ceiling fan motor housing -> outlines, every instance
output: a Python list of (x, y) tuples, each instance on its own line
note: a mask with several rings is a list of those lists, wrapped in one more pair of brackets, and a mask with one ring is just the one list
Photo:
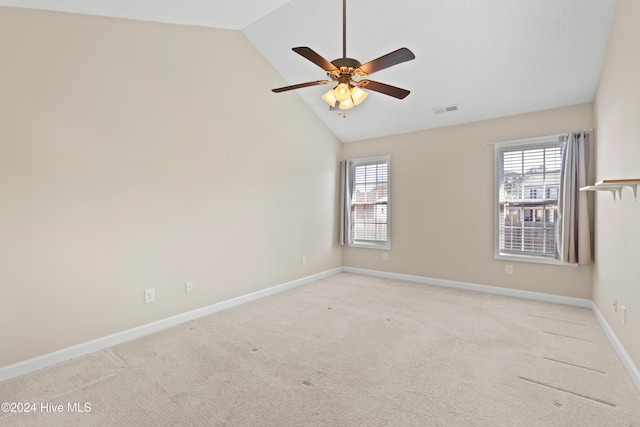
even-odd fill
[(357, 68), (361, 66), (362, 64), (358, 61), (356, 59), (350, 58), (340, 58), (332, 61), (330, 62), (337, 68), (345, 67), (350, 68)]
[(367, 75), (360, 68), (361, 64), (358, 60), (351, 58), (339, 58), (330, 62), (337, 68), (335, 70), (327, 71), (327, 75), (334, 80), (347, 83), (352, 77), (363, 77)]

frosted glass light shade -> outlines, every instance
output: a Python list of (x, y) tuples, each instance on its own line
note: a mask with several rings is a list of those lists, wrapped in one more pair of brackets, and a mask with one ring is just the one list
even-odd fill
[(337, 101), (337, 100), (334, 95), (334, 89), (331, 89), (322, 96), (322, 98), (329, 106), (334, 107)]
[(340, 109), (344, 110), (348, 109), (353, 108), (355, 104), (354, 103), (351, 99), (351, 98), (346, 99), (348, 100), (340, 101), (339, 106)]
[(350, 90), (349, 86), (345, 83), (341, 83), (335, 88), (334, 93), (335, 99), (341, 102), (348, 100), (351, 97)]
[(353, 87), (351, 90), (351, 97), (353, 101), (354, 105), (359, 105), (368, 95), (366, 92), (358, 87)]

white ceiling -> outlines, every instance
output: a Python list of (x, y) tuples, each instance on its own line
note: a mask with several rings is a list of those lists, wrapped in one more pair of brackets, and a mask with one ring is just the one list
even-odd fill
[[(345, 120), (319, 98), (330, 87), (318, 86), (272, 95), (282, 97), (300, 96), (341, 141), (347, 142), (591, 102), (594, 98), (615, 6), (614, 0), (347, 0), (347, 55), (364, 63), (404, 46), (415, 52), (416, 59), (375, 73), (370, 79), (412, 90), (403, 101), (371, 91), (365, 102), (347, 112)], [(330, 61), (342, 56), (342, 0), (57, 0), (0, 0), (0, 5), (50, 10), (190, 25), (240, 30), (282, 76), (288, 85), (327, 78), (323, 70), (290, 49), (297, 46), (308, 46)], [(458, 103), (460, 110), (436, 116), (431, 109)]]

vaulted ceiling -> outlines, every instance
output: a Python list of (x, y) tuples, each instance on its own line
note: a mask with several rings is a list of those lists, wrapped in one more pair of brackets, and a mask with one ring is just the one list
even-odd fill
[[(330, 109), (320, 98), (331, 86), (316, 86), (273, 95), (281, 97), (300, 97), (341, 141), (348, 142), (590, 102), (594, 99), (615, 7), (615, 0), (347, 0), (347, 25), (346, 38), (347, 56), (364, 63), (402, 47), (408, 47), (417, 59), (374, 73), (371, 79), (410, 90), (411, 94), (404, 101), (372, 91), (363, 103), (347, 112), (345, 119)], [(308, 46), (330, 61), (342, 57), (342, 0), (134, 0), (0, 0), (0, 5), (237, 30), (242, 32), (289, 85), (327, 78), (322, 69), (290, 49), (299, 46)], [(435, 115), (435, 108), (456, 105), (458, 110)]]

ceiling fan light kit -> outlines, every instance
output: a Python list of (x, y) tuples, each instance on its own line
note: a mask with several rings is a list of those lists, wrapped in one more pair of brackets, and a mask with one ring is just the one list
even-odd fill
[(369, 94), (357, 86), (353, 86), (348, 80), (340, 83), (334, 88), (325, 93), (321, 98), (332, 108), (338, 108), (342, 110), (348, 109), (360, 104)]
[(346, 0), (343, 0), (343, 57), (330, 62), (308, 47), (297, 47), (292, 50), (324, 69), (330, 80), (320, 80), (272, 89), (276, 93), (307, 87), (326, 84), (330, 82), (338, 83), (335, 87), (324, 94), (321, 98), (329, 105), (330, 110), (339, 109), (339, 114), (346, 118), (343, 111), (351, 108), (363, 102), (368, 95), (364, 88), (403, 100), (411, 91), (364, 78), (374, 72), (414, 59), (415, 55), (408, 48), (402, 48), (371, 61), (363, 65), (357, 60), (346, 57)]

